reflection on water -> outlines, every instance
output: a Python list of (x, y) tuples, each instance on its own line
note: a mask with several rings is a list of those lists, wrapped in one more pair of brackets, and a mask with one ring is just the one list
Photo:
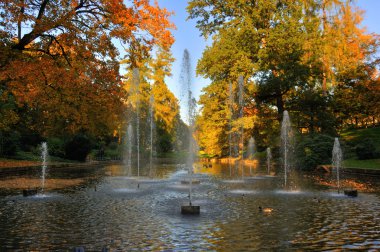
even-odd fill
[[(294, 179), (295, 189), (288, 191), (283, 190), (282, 175), (274, 173), (267, 177), (266, 168), (261, 169), (256, 167), (250, 171), (248, 165), (244, 171), (247, 177), (242, 178), (240, 168), (234, 170), (231, 177), (228, 165), (213, 164), (206, 168), (199, 165), (194, 179), (200, 180), (200, 184), (193, 185), (194, 203), (201, 206), (201, 214), (197, 216), (184, 216), (180, 214), (180, 206), (188, 202), (188, 185), (180, 183), (186, 178), (187, 173), (182, 166), (172, 164), (156, 166), (157, 173), (155, 178), (142, 177), (138, 178), (126, 178), (126, 171), (122, 166), (116, 165), (100, 168), (94, 168), (92, 172), (80, 173), (77, 178), (72, 170), (68, 173), (63, 172), (51, 175), (50, 179), (81, 179), (79, 184), (53, 188), (47, 191), (44, 197), (23, 197), (18, 190), (0, 190), (0, 250), (71, 250), (75, 247), (83, 247), (88, 251), (100, 251), (104, 246), (112, 250), (151, 250), (155, 251), (170, 250), (232, 251), (263, 250), (325, 250), (380, 249), (380, 185), (378, 179), (348, 177), (344, 179), (367, 185), (372, 192), (360, 192), (358, 198), (349, 198), (335, 192), (329, 185), (320, 182), (325, 179), (299, 173)], [(259, 211), (259, 207), (274, 209), (270, 214)], [(0, 182), (8, 180), (4, 178)]]

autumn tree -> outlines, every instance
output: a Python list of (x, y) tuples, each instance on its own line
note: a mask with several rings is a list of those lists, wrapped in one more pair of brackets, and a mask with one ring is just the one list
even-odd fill
[[(91, 0), (53, 1), (46, 0), (40, 1), (19, 0), (15, 1), (1, 0), (0, 5), (0, 68), (0, 80), (3, 103), (14, 101), (17, 106), (26, 108), (27, 113), (37, 113), (30, 126), (32, 130), (36, 130), (45, 135), (59, 134), (65, 132), (72, 134), (80, 130), (89, 131), (96, 135), (108, 134), (119, 125), (121, 112), (124, 106), (120, 99), (125, 98), (119, 72), (119, 61), (129, 52), (120, 52), (115, 45), (114, 40), (127, 47), (138, 42), (145, 54), (149, 54), (154, 45), (159, 45), (164, 48), (170, 48), (173, 39), (169, 30), (173, 26), (168, 20), (170, 13), (147, 0), (121, 1), (95, 1)], [(9, 112), (7, 117), (17, 119), (7, 121), (12, 124), (18, 119)]]
[(159, 48), (156, 53), (156, 58), (150, 63), (152, 70), (152, 91), (154, 116), (157, 133), (157, 146), (160, 147), (158, 151), (167, 152), (173, 149), (174, 144), (178, 139), (176, 127), (179, 123), (179, 101), (168, 88), (165, 82), (165, 78), (171, 75), (171, 66), (174, 59), (170, 53), (170, 52), (162, 48)]
[[(297, 116), (300, 128), (304, 128), (311, 132), (333, 131), (328, 121), (335, 114), (332, 100), (340, 85), (345, 85), (349, 78), (352, 82), (359, 77), (363, 68), (375, 53), (378, 45), (377, 37), (366, 33), (365, 29), (361, 28), (362, 12), (354, 8), (351, 1), (323, 0), (291, 1), (265, 0), (253, 1), (227, 1), (191, 0), (188, 6), (189, 18), (196, 20), (198, 28), (204, 37), (212, 37), (212, 45), (206, 48), (197, 66), (197, 73), (212, 80), (212, 86), (225, 80), (223, 88), (204, 89), (205, 97), (217, 97), (222, 95), (230, 81), (234, 81), (240, 74), (255, 87), (251, 97), (246, 99), (257, 106), (252, 110), (260, 118), (259, 114), (270, 116), (276, 111), (279, 123), (284, 109), (292, 110), (291, 113)], [(211, 109), (204, 106), (201, 112)], [(215, 122), (214, 127), (222, 130)], [(211, 120), (208, 128), (212, 127)], [(268, 122), (272, 120), (260, 119)], [(254, 124), (259, 125), (258, 120)]]

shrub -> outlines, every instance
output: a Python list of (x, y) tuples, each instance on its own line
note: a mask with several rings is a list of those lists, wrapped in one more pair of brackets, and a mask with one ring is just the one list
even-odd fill
[(11, 132), (0, 133), (0, 156), (12, 156), (16, 154), (16, 153), (20, 148), (20, 140), (21, 136), (20, 136), (19, 132), (15, 131), (11, 131)]
[(92, 148), (92, 143), (90, 139), (87, 135), (83, 133), (80, 133), (76, 135), (66, 144), (65, 149), (66, 158), (73, 160), (81, 161), (85, 161), (87, 156), (90, 152)]
[(172, 138), (168, 133), (164, 133), (158, 136), (158, 138), (157, 151), (160, 153), (165, 153), (171, 151), (173, 147), (172, 144)]
[(331, 158), (334, 140), (334, 138), (330, 136), (321, 134), (313, 134), (302, 138), (299, 142), (296, 147), (296, 154), (298, 166), (304, 169), (314, 169), (318, 165), (322, 164), (331, 163)]
[(47, 140), (49, 155), (63, 158), (65, 157), (65, 143), (63, 139), (52, 137)]
[(103, 156), (113, 159), (111, 158), (118, 158), (122, 156), (123, 154), (124, 146), (120, 145), (116, 142), (111, 142), (104, 150)]
[(21, 139), (20, 137), (21, 146), (20, 146), (22, 151), (33, 151), (33, 148), (38, 145), (43, 141), (43, 138), (38, 133), (30, 132), (29, 132), (25, 130), (25, 132), (21, 132)]
[(355, 149), (358, 159), (362, 160), (369, 159), (373, 159), (377, 157), (376, 148), (372, 139), (368, 138), (366, 138), (362, 140), (357, 144)]

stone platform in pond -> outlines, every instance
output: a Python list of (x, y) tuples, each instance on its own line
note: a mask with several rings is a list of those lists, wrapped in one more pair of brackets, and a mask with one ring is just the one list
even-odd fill
[(33, 196), (37, 194), (38, 192), (38, 190), (36, 189), (24, 189), (23, 192), (23, 196), (25, 197), (29, 196)]
[[(190, 184), (190, 181), (188, 180), (181, 180), (181, 184)], [(198, 180), (192, 180), (192, 184), (200, 184), (200, 181)]]
[(357, 197), (358, 195), (358, 191), (356, 190), (344, 190), (344, 194), (351, 197)]
[(181, 214), (188, 215), (199, 215), (200, 213), (200, 206), (188, 205), (183, 205), (185, 206), (181, 206)]

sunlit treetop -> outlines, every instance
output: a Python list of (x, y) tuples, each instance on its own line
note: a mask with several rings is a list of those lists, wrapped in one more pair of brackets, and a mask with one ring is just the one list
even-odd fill
[[(72, 133), (82, 130), (94, 132), (105, 132), (114, 127), (122, 117), (123, 105), (121, 100), (127, 98), (121, 86), (120, 59), (134, 57), (135, 51), (131, 47), (136, 47), (141, 55), (150, 56), (155, 46), (169, 51), (174, 39), (170, 30), (175, 27), (169, 20), (170, 12), (158, 6), (159, 3), (146, 0), (0, 0), (0, 90), (5, 102), (15, 101), (18, 106), (37, 113), (42, 117), (37, 120), (35, 129), (46, 135), (65, 131)], [(9, 114), (8, 118), (3, 119), (8, 122), (14, 122)], [(44, 122), (44, 127), (38, 127), (39, 122)], [(119, 51), (120, 43), (125, 50)], [(52, 125), (50, 130), (47, 124)]]
[(169, 29), (174, 28), (167, 18), (172, 14), (165, 9), (161, 9), (156, 2), (151, 5), (149, 0), (135, 0), (131, 1), (113, 0), (45, 0), (41, 1), (23, 0), (12, 1), (8, 0), (0, 0), (0, 29), (2, 40), (6, 37), (8, 42), (12, 44), (12, 49), (25, 50), (34, 42), (34, 49), (47, 54), (54, 54), (52, 50), (53, 46), (58, 46), (63, 54), (65, 46), (88, 46), (88, 49), (94, 50), (101, 54), (108, 50), (108, 56), (112, 58), (118, 54), (117, 50), (110, 42), (112, 38), (117, 38), (123, 43), (129, 43), (137, 39), (146, 45), (148, 49), (155, 44), (165, 47), (170, 47), (174, 40)]

